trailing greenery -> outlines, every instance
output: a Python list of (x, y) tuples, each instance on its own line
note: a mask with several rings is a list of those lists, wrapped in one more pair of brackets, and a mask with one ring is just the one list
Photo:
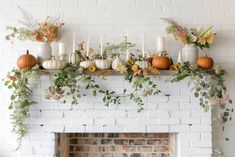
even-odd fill
[[(79, 103), (79, 99), (81, 96), (79, 92), (79, 89), (82, 84), (85, 85), (85, 89), (90, 90), (95, 97), (98, 93), (99, 94), (103, 95), (103, 99), (102, 99), (105, 104), (105, 106), (109, 106), (110, 104), (119, 105), (122, 97), (128, 97), (138, 105), (138, 111), (143, 110), (143, 101), (140, 97), (145, 97), (149, 95), (156, 94), (160, 93), (160, 90), (156, 89), (157, 85), (153, 82), (149, 76), (144, 76), (143, 74), (134, 76), (133, 71), (129, 68), (128, 73), (126, 73), (125, 78), (129, 83), (133, 83), (133, 90), (130, 94), (126, 94), (126, 90), (124, 91), (124, 95), (119, 95), (114, 91), (105, 90), (100, 87), (91, 76), (83, 73), (83, 69), (80, 66), (76, 65), (67, 64), (65, 68), (58, 70), (56, 74), (52, 85), (48, 88), (46, 98), (54, 99), (59, 100), (67, 96), (71, 96), (72, 98), (71, 104), (75, 104)], [(67, 101), (63, 99), (62, 103), (67, 103)]]
[[(148, 76), (148, 73), (149, 69), (141, 69), (134, 63), (137, 61), (139, 61), (139, 58), (132, 55), (131, 55), (130, 59), (128, 63), (126, 72), (124, 76), (124, 79), (128, 81), (128, 82), (132, 84), (132, 90), (130, 94), (128, 95), (130, 99), (131, 100), (136, 103), (138, 108), (138, 112), (142, 111), (144, 108), (143, 109), (144, 104), (142, 98), (150, 95), (155, 95), (161, 93), (161, 92), (158, 88), (157, 90), (157, 85), (153, 82), (150, 76)], [(123, 92), (126, 93), (126, 90)], [(154, 71), (149, 70), (152, 72)]]
[(85, 84), (85, 88), (88, 90), (92, 91), (93, 95), (94, 96), (98, 95), (96, 94), (98, 93), (103, 95), (103, 99), (102, 99), (105, 104), (105, 106), (109, 106), (111, 104), (117, 105), (121, 104), (121, 100), (119, 95), (114, 91), (105, 90), (101, 88), (98, 84), (96, 84), (94, 79), (89, 75), (81, 75), (80, 80)]
[(19, 146), (21, 145), (21, 141), (24, 136), (27, 132), (27, 127), (25, 123), (25, 119), (29, 117), (29, 114), (28, 114), (30, 106), (36, 102), (30, 100), (30, 97), (32, 92), (30, 88), (29, 87), (29, 79), (36, 79), (37, 77), (37, 67), (35, 67), (31, 69), (26, 68), (19, 72), (19, 71), (14, 69), (10, 72), (8, 73), (7, 77), (4, 81), (4, 85), (8, 87), (9, 89), (13, 91), (10, 97), (11, 101), (11, 102), (8, 108), (13, 111), (11, 112), (10, 118), (12, 122), (13, 128), (12, 132), (17, 134), (18, 136), (18, 142)]
[[(78, 65), (67, 64), (64, 68), (56, 72), (51, 86), (47, 88), (46, 98), (51, 99), (60, 100), (64, 103), (67, 103), (68, 97), (71, 97), (71, 104), (78, 104), (81, 96), (80, 91), (81, 86), (85, 86), (86, 89), (92, 92), (93, 96), (102, 95), (104, 104), (108, 106), (111, 104), (117, 105), (121, 104), (121, 98), (127, 97), (135, 103), (137, 104), (138, 110), (139, 112), (144, 109), (143, 97), (154, 95), (161, 93), (152, 79), (147, 73), (158, 73), (156, 69), (149, 68), (141, 69), (134, 63), (140, 60), (132, 54), (124, 72), (124, 79), (132, 85), (132, 90), (130, 91), (124, 90), (123, 94), (118, 94), (114, 91), (110, 91), (99, 86), (99, 85), (91, 75), (85, 74), (84, 70)], [(211, 106), (219, 106), (221, 113), (221, 119), (223, 123), (232, 120), (231, 113), (234, 112), (232, 108), (227, 108), (226, 103), (232, 103), (232, 100), (228, 98), (224, 77), (227, 73), (219, 67), (207, 70), (198, 68), (197, 65), (188, 62), (180, 64), (176, 64), (171, 67), (172, 70), (175, 74), (170, 82), (179, 82), (187, 78), (190, 78), (189, 84), (193, 91), (195, 97), (199, 98), (200, 104), (207, 112)], [(18, 134), (19, 147), (22, 138), (27, 132), (27, 127), (23, 121), (29, 116), (28, 114), (30, 106), (35, 102), (29, 100), (32, 92), (29, 87), (29, 79), (37, 77), (37, 67), (30, 69), (25, 69), (21, 71), (13, 70), (9, 73), (5, 83), (6, 86), (13, 91), (11, 98), (11, 104), (9, 105), (9, 109), (13, 110), (11, 117), (13, 125), (13, 132)]]
[[(82, 75), (83, 69), (78, 65), (67, 64), (63, 69), (57, 71), (54, 78), (53, 83), (48, 89), (47, 91), (46, 98), (51, 99), (59, 100), (62, 98), (67, 98), (64, 96), (71, 96), (72, 100), (71, 99), (71, 104), (77, 104), (78, 102), (78, 98), (80, 97), (79, 90), (79, 82), (77, 76)], [(63, 99), (63, 103), (67, 103), (67, 99)]]
[(144, 104), (142, 98), (150, 95), (155, 95), (161, 93), (161, 92), (158, 88), (157, 90), (157, 85), (153, 83), (153, 82), (149, 76), (138, 76), (140, 75), (131, 78), (130, 76), (126, 75), (125, 79), (130, 83), (132, 83), (132, 91), (129, 95), (130, 100), (131, 100), (135, 103), (136, 103), (138, 108), (138, 112), (142, 111), (144, 108)]
[(170, 81), (173, 82), (179, 82), (184, 79), (188, 77), (190, 78), (189, 85), (193, 86), (192, 87), (192, 91), (194, 91), (194, 97), (199, 98), (200, 104), (204, 109), (205, 111), (209, 111), (210, 106), (220, 105), (219, 106), (221, 110), (221, 116), (222, 120), (224, 123), (232, 119), (231, 113), (235, 111), (234, 110), (226, 107), (227, 102), (228, 103), (232, 104), (232, 101), (227, 94), (227, 89), (225, 85), (225, 81), (224, 76), (226, 75), (226, 71), (224, 70), (220, 70), (222, 69), (218, 66), (213, 69), (202, 69), (197, 66), (197, 65), (189, 63), (190, 62), (186, 62), (182, 64), (177, 64), (172, 67), (172, 69), (176, 74), (172, 80)]
[[(114, 105), (120, 104), (121, 101), (119, 96), (117, 95), (115, 91), (111, 91), (102, 89), (99, 85), (95, 83), (95, 81), (91, 76), (83, 74), (83, 68), (82, 68), (78, 65), (66, 64), (68, 65), (64, 68), (56, 72), (55, 77), (53, 81), (53, 84), (48, 88), (46, 98), (58, 100), (62, 99), (60, 98), (65, 98), (65, 96), (71, 96), (72, 98), (71, 104), (78, 104), (79, 102), (78, 100), (81, 96), (79, 90), (82, 82), (84, 84), (86, 89), (92, 91), (93, 95), (94, 96), (95, 96), (99, 93), (103, 95), (103, 101), (107, 107), (110, 104), (116, 104)], [(68, 102), (64, 99), (62, 103), (66, 103)]]

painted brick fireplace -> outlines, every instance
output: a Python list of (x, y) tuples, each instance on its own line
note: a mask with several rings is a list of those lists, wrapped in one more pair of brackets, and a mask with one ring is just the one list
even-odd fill
[[(187, 81), (173, 84), (165, 81), (172, 77), (160, 75), (154, 79), (163, 93), (160, 95), (144, 98), (145, 108), (142, 112), (138, 113), (136, 104), (128, 100), (124, 99), (121, 105), (115, 106), (105, 107), (100, 96), (94, 97), (81, 88), (81, 92), (86, 97), (81, 97), (79, 105), (62, 104), (55, 101), (45, 99), (43, 94), (53, 76), (42, 76), (38, 82), (37, 88), (33, 88), (33, 99), (39, 103), (33, 105), (30, 111), (30, 117), (27, 121), (29, 129), (28, 135), (24, 138), (21, 149), (21, 156), (28, 157), (52, 157), (56, 155), (57, 139), (57, 133), (142, 133), (172, 133), (176, 135), (176, 157), (211, 157), (212, 151), (212, 141), (211, 112), (203, 112), (198, 103), (197, 99), (195, 99), (187, 85)], [(104, 80), (100, 78), (96, 78), (101, 87), (116, 91), (122, 94), (123, 88), (131, 89), (127, 81), (124, 81), (122, 76), (109, 76)]]
[(68, 133), (57, 134), (58, 141), (57, 144), (57, 157), (176, 157), (176, 134), (171, 133)]

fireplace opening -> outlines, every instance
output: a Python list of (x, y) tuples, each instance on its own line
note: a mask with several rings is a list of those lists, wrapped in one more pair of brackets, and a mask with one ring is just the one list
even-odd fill
[(57, 157), (176, 157), (176, 133), (57, 133)]

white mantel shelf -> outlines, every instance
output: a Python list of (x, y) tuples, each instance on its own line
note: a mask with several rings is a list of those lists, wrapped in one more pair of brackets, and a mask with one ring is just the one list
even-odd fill
[[(114, 70), (109, 69), (107, 70), (97, 70), (94, 72), (93, 73), (86, 70), (85, 69), (84, 74), (92, 75), (97, 76), (118, 76), (125, 75), (121, 73)], [(40, 69), (39, 71), (38, 69), (38, 74), (41, 75), (53, 75), (59, 70), (50, 70)], [(172, 71), (170, 70), (160, 70), (160, 73), (158, 74), (149, 73), (149, 75), (155, 76), (160, 75), (164, 76), (167, 75), (174, 75)], [(108, 75), (105, 75), (106, 74)]]

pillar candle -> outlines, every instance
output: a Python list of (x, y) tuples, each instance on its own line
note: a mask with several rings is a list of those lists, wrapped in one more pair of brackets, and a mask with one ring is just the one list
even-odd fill
[(66, 53), (65, 50), (65, 43), (63, 42), (59, 42), (59, 55), (62, 55)]
[(165, 38), (163, 37), (157, 37), (157, 52), (160, 52), (165, 51)]

